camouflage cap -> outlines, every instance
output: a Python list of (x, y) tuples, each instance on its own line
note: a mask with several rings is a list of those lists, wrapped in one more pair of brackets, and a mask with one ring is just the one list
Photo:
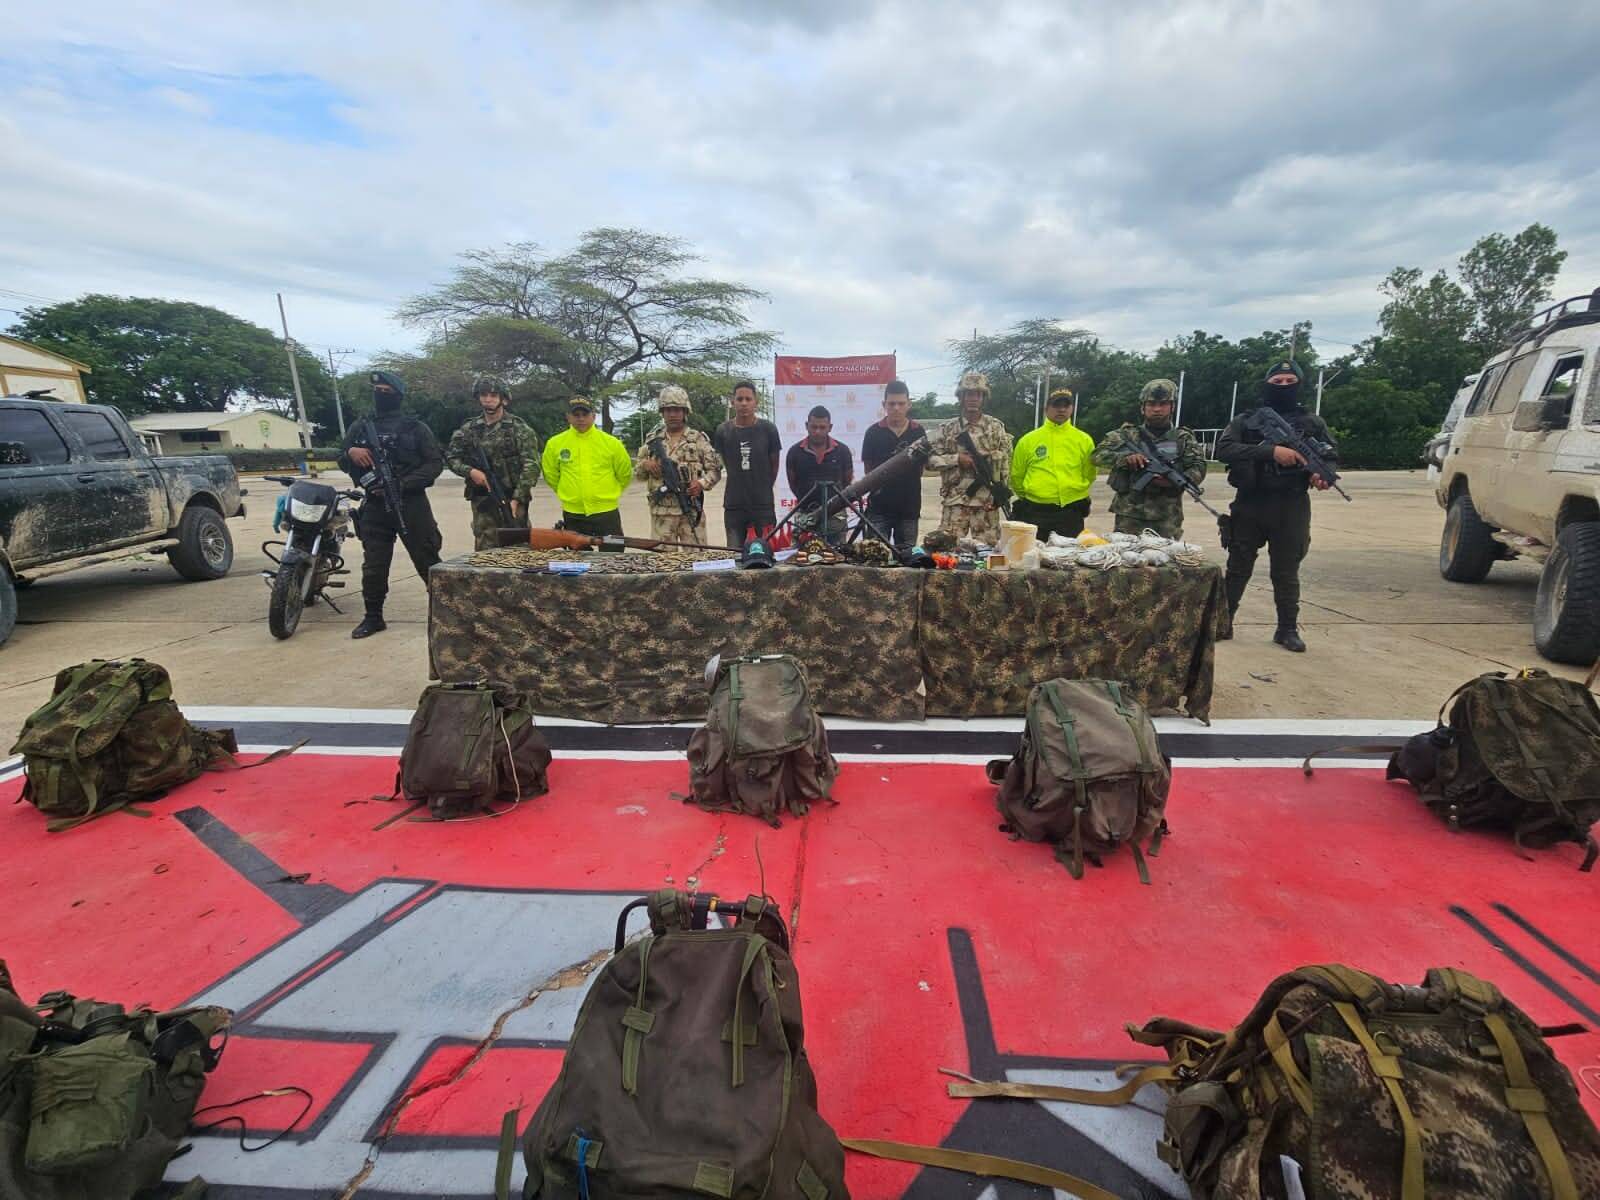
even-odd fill
[(588, 398), (583, 396), (573, 396), (568, 400), (566, 408), (570, 412), (581, 408), (590, 411), (594, 411), (594, 406)]
[(1047, 398), (1047, 405), (1062, 402), (1075, 405), (1075, 393), (1069, 388), (1062, 387), (1052, 389)]
[(1167, 403), (1174, 403), (1178, 389), (1176, 384), (1172, 380), (1165, 378), (1158, 378), (1148, 381), (1141, 390), (1140, 397), (1141, 405), (1148, 402)]
[(657, 407), (659, 411), (671, 407), (681, 408), (687, 411), (692, 411), (692, 405), (685, 389), (677, 385), (668, 385), (663, 387), (658, 395)]
[(979, 392), (987, 398), (990, 394), (990, 386), (985, 374), (978, 371), (967, 371), (961, 376), (956, 388), (956, 393), (958, 397), (967, 392), (972, 391)]
[(1304, 375), (1298, 364), (1292, 361), (1286, 360), (1273, 365), (1266, 371), (1265, 379), (1278, 374), (1293, 374), (1298, 381), (1304, 382)]
[(511, 398), (511, 392), (502, 377), (487, 374), (478, 376), (473, 385), (473, 394), (474, 398), (492, 394), (498, 395), (508, 402)]

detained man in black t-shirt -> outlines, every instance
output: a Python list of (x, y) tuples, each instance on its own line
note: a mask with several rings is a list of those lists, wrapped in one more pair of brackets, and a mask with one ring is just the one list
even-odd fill
[[(908, 386), (902, 381), (895, 380), (886, 385), (883, 403), (884, 418), (867, 429), (862, 442), (862, 461), (865, 472), (875, 469), (903, 448), (925, 437), (926, 430), (909, 416), (910, 399)], [(921, 471), (916, 471), (873, 491), (868, 498), (867, 513), (874, 525), (890, 536), (897, 549), (909, 549), (916, 544), (921, 502)]]
[(757, 393), (753, 381), (741, 380), (735, 386), (732, 398), (733, 417), (720, 425), (711, 439), (725, 466), (724, 511), (726, 541), (731, 548), (744, 549), (748, 536), (765, 537), (776, 523), (773, 486), (777, 477), (781, 447), (780, 433), (776, 425), (757, 416)]
[[(820, 490), (815, 490), (818, 483), (827, 482), (837, 492), (853, 480), (853, 457), (849, 448), (831, 437), (831, 413), (820, 404), (809, 412), (806, 424), (807, 437), (791, 447), (786, 458), (787, 481), (801, 512), (819, 508), (824, 501)], [(825, 538), (830, 542), (836, 541), (845, 533), (847, 519), (842, 511), (829, 520)]]

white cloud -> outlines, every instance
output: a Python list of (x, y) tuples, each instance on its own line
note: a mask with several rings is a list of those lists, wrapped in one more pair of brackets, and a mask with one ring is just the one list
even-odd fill
[[(273, 291), (289, 295), (296, 333), (307, 341), (373, 350), (414, 340), (388, 316), (403, 297), (444, 278), (459, 251), (525, 238), (557, 249), (594, 224), (630, 224), (685, 236), (705, 254), (707, 269), (771, 291), (756, 321), (782, 331), (788, 352), (849, 353), (896, 348), (907, 366), (943, 362), (945, 339), (1051, 314), (1137, 348), (1201, 327), (1236, 336), (1310, 317), (1331, 338), (1367, 334), (1379, 304), (1376, 284), (1395, 264), (1448, 268), (1479, 234), (1545, 221), (1573, 254), (1564, 286), (1583, 291), (1600, 261), (1593, 122), (1600, 15), (1543, 2), (1500, 13), (1445, 4), (1199, 2), (808, 5), (779, 15), (746, 5), (536, 4), (481, 0), (459, 5), (194, 5), (188, 20), (152, 19), (153, 8), (90, 0), (62, 9), (24, 0), (3, 55), (17, 81), (0, 128), (0, 225), (25, 235), (0, 241), (0, 275), (15, 289), (62, 297), (92, 290), (186, 296), (274, 325)], [(948, 387), (938, 370), (915, 382)]]

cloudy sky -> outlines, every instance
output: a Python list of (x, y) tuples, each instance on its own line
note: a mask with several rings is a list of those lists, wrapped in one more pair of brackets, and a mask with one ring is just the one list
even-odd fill
[(390, 314), (402, 298), (446, 278), (459, 251), (525, 239), (559, 250), (589, 226), (632, 225), (688, 238), (711, 273), (742, 280), (771, 294), (753, 315), (795, 354), (897, 353), (917, 388), (949, 388), (947, 338), (1054, 315), (1141, 349), (1197, 327), (1237, 336), (1310, 318), (1328, 354), (1371, 331), (1380, 279), (1395, 264), (1448, 268), (1479, 234), (1547, 222), (1569, 252), (1566, 293), (1600, 284), (1600, 5), (1334, 2), (805, 3), (460, 0), (456, 3), (8, 1), (0, 35), (0, 310), (94, 291), (198, 299), (273, 327), (281, 289), (300, 340), (363, 354), (416, 341)]

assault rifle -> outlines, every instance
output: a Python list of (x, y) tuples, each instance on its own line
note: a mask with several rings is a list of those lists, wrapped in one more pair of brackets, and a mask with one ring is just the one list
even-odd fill
[(1295, 429), (1280, 413), (1263, 403), (1245, 418), (1245, 426), (1259, 434), (1264, 442), (1292, 450), (1301, 456), (1308, 471), (1322, 479), (1348, 502), (1352, 499), (1338, 484), (1339, 476), (1328, 457), (1333, 447), (1313, 442)]
[(387, 449), (383, 444), (372, 419), (368, 417), (363, 419), (369, 444), (368, 448), (373, 458), (374, 469), (359, 481), (361, 487), (370, 495), (373, 489), (374, 477), (381, 500), (393, 517), (398, 531), (402, 539), (408, 538), (409, 534), (403, 513), (403, 498)]
[(1011, 503), (1013, 492), (996, 478), (987, 457), (977, 449), (968, 431), (963, 430), (957, 437), (958, 444), (971, 457), (976, 480), (967, 490), (968, 497), (974, 497), (980, 488), (987, 488), (996, 506), (1007, 519), (1011, 519)]
[(1222, 516), (1201, 498), (1203, 489), (1191, 480), (1188, 475), (1162, 453), (1158, 445), (1141, 426), (1137, 433), (1141, 444), (1140, 452), (1148, 459), (1145, 468), (1132, 484), (1132, 492), (1143, 492), (1158, 479), (1177, 489), (1181, 489), (1214, 516)]
[(484, 449), (480, 446), (473, 450), (469, 457), (469, 463), (483, 473), (487, 482), (486, 491), (493, 501), (497, 518), (502, 526), (510, 527), (517, 523), (504, 488), (497, 476)]
[(573, 550), (617, 550), (628, 548), (656, 551), (666, 548), (682, 548), (704, 550), (725, 550), (726, 548), (700, 544), (613, 535), (588, 535), (569, 530), (540, 528), (502, 528), (497, 530), (497, 544), (503, 547), (524, 545), (536, 550), (568, 549)]
[(698, 526), (703, 515), (703, 500), (690, 495), (687, 483), (679, 466), (669, 455), (662, 437), (649, 442), (649, 451), (660, 464), (662, 482), (657, 489), (657, 495), (671, 495), (676, 499), (684, 516), (689, 517), (692, 524)]

